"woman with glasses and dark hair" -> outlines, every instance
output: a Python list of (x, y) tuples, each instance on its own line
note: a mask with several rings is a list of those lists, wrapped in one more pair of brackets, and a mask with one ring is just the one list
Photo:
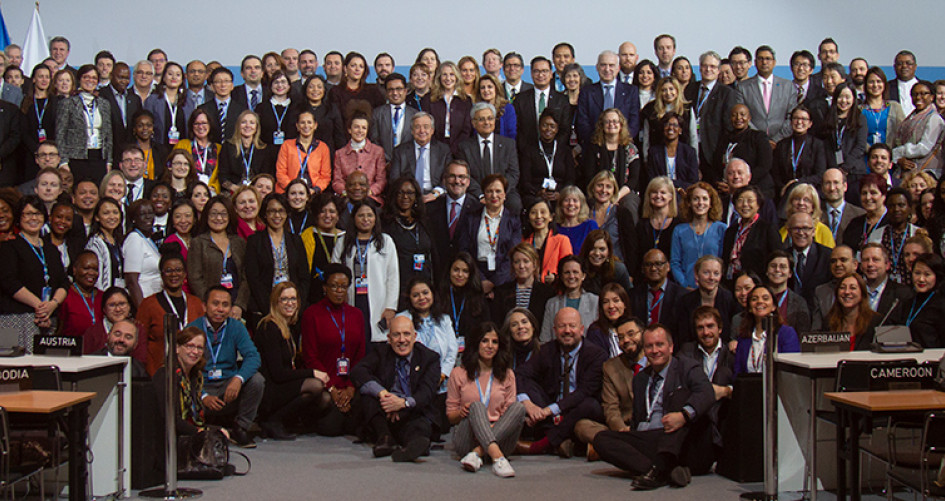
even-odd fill
[[(79, 85), (79, 92), (73, 96), (62, 99), (58, 105), (56, 125), (56, 138), (62, 164), (68, 165), (76, 179), (91, 178), (98, 183), (112, 166), (113, 132), (111, 124), (112, 115), (109, 102), (104, 98), (95, 95), (99, 80), (95, 65), (87, 64), (79, 68), (76, 74)], [(2, 184), (12, 184), (16, 181), (11, 178)], [(11, 175), (15, 173), (11, 169), (7, 169)]]
[(218, 195), (209, 201), (201, 215), (189, 250), (187, 262), (189, 285), (194, 295), (203, 299), (210, 287), (219, 284), (230, 291), (233, 306), (231, 316), (235, 318), (241, 318), (243, 312), (247, 311), (250, 294), (250, 289), (245, 276), (244, 260), (246, 253), (246, 241), (237, 235), (237, 215), (228, 197)]
[[(417, 277), (425, 277), (432, 280), (434, 267), (434, 235), (430, 234), (426, 224), (425, 205), (422, 201), (422, 194), (419, 184), (413, 176), (403, 176), (390, 184), (387, 201), (383, 207), (382, 216), (384, 232), (390, 236), (396, 246), (399, 266), (400, 294), (407, 293), (407, 284)], [(407, 306), (402, 302), (401, 306)]]
[(910, 329), (913, 341), (917, 342), (925, 348), (940, 348), (945, 347), (945, 337), (941, 328), (942, 319), (945, 318), (945, 296), (939, 293), (945, 280), (945, 263), (941, 257), (930, 253), (918, 255), (912, 267), (912, 280), (915, 296), (911, 303), (906, 304), (903, 311), (907, 311), (906, 324)]

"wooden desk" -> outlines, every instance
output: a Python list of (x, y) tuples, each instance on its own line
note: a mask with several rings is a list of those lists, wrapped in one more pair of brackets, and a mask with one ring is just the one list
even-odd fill
[[(860, 480), (859, 463), (860, 449), (859, 442), (862, 431), (860, 425), (861, 417), (866, 418), (866, 422), (872, 422), (873, 418), (894, 416), (899, 417), (918, 416), (932, 410), (945, 410), (945, 393), (933, 390), (901, 390), (897, 391), (867, 392), (829, 392), (824, 394), (838, 410), (839, 416), (837, 427), (837, 435), (838, 499), (846, 499), (846, 467), (850, 467), (850, 477), (852, 481), (851, 499), (860, 500)], [(847, 444), (848, 451), (840, 445)], [(849, 427), (849, 437), (845, 429)]]
[(70, 501), (84, 500), (86, 498), (87, 476), (86, 451), (89, 403), (97, 394), (93, 392), (28, 391), (0, 395), (0, 407), (4, 407), (9, 413), (50, 415), (67, 413), (68, 417), (69, 469), (69, 495)]

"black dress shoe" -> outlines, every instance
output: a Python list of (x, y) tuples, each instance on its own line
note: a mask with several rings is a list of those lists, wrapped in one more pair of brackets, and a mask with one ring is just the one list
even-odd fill
[(659, 473), (655, 467), (654, 467), (645, 474), (634, 479), (632, 485), (635, 490), (652, 490), (667, 485), (667, 480)]
[(374, 457), (383, 457), (390, 456), (395, 450), (395, 443), (392, 437), (388, 435), (389, 436), (384, 436), (379, 439), (373, 448), (373, 453)]
[(255, 448), (256, 444), (253, 439), (247, 431), (238, 426), (235, 426), (229, 430), (230, 434), (230, 441), (236, 445), (243, 448)]
[(392, 453), (392, 461), (397, 462), (413, 462), (421, 456), (428, 452), (430, 444), (430, 439), (423, 437), (417, 437), (409, 441), (406, 446), (400, 449), (396, 450)]
[(270, 422), (264, 422), (260, 423), (260, 427), (267, 437), (277, 441), (290, 441), (296, 439), (296, 435), (288, 432), (286, 430), (282, 423), (277, 421), (272, 421)]
[(689, 468), (685, 466), (677, 466), (671, 470), (669, 476), (669, 482), (676, 487), (685, 487), (691, 482), (691, 472)]

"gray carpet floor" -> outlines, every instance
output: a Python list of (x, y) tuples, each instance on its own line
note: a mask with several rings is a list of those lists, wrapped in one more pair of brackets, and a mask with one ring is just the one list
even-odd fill
[[(258, 441), (257, 449), (239, 450), (249, 456), (253, 463), (250, 475), (209, 482), (180, 482), (181, 486), (201, 489), (205, 500), (258, 500), (307, 499), (347, 501), (358, 500), (433, 500), (442, 501), (519, 499), (585, 501), (611, 499), (708, 500), (735, 500), (744, 492), (760, 489), (760, 485), (739, 484), (715, 474), (694, 478), (688, 487), (681, 489), (667, 487), (651, 492), (632, 492), (628, 476), (604, 462), (589, 463), (583, 458), (562, 459), (551, 456), (513, 457), (512, 464), (517, 474), (515, 478), (503, 479), (493, 475), (487, 464), (476, 474), (463, 471), (451, 451), (438, 447), (419, 462), (411, 464), (393, 463), (389, 458), (373, 459), (369, 445), (351, 443), (351, 439), (304, 436), (293, 442)], [(244, 466), (241, 457), (231, 460), (241, 470)], [(827, 492), (818, 498), (828, 501), (836, 498)], [(865, 496), (864, 499), (886, 499), (879, 496)], [(781, 499), (797, 499), (799, 496), (786, 496)]]

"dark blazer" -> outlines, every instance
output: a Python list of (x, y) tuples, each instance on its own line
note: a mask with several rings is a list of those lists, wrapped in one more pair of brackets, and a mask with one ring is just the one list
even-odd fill
[(557, 402), (562, 414), (566, 414), (588, 399), (599, 401), (602, 384), (602, 366), (609, 356), (598, 347), (588, 342), (582, 342), (574, 369), (575, 373), (576, 387), (567, 397), (559, 400), (561, 376), (563, 372), (561, 357), (561, 349), (557, 340), (543, 344), (537, 356), (533, 356), (524, 364), (517, 367), (516, 373), (517, 392), (527, 394), (533, 403), (541, 407)]
[[(256, 111), (259, 116), (260, 135), (260, 139), (268, 145), (274, 145), (274, 134), (278, 129), (278, 120), (276, 112), (271, 102), (267, 100), (265, 103), (261, 103), (257, 108)], [(299, 136), (296, 126), (299, 112), (299, 108), (293, 101), (286, 107), (281, 107), (276, 109), (282, 117), (281, 129), (284, 134), (284, 140), (295, 139)], [(277, 149), (280, 145), (275, 145)]]
[[(242, 182), (245, 175), (245, 169), (242, 156), (238, 147), (229, 142), (224, 142), (220, 151), (217, 170), (220, 183), (227, 182), (238, 185)], [(254, 147), (250, 164), (250, 178), (261, 173), (275, 174), (275, 164), (279, 148), (275, 146), (270, 146), (262, 149)]]
[[(868, 149), (868, 128), (865, 122), (861, 122), (860, 127), (854, 130), (845, 130), (841, 140), (842, 162), (836, 166), (840, 167), (849, 177), (858, 178), (868, 173), (866, 162), (866, 153)], [(837, 143), (836, 138), (838, 134), (834, 131), (830, 139), (831, 149), (834, 153), (836, 164), (836, 145)]]
[(237, 120), (240, 114), (247, 109), (247, 106), (236, 99), (235, 92), (230, 94), (230, 100), (226, 110), (226, 121), (225, 126), (222, 130), (219, 118), (219, 110), (215, 96), (209, 97), (207, 102), (198, 107), (207, 112), (210, 123), (211, 131), (211, 137), (217, 138), (214, 142), (222, 143), (227, 139), (231, 137), (237, 129)]
[[(723, 386), (728, 386), (733, 384), (734, 380), (734, 353), (729, 350), (723, 336), (723, 341), (718, 348), (719, 352), (717, 367), (710, 382), (716, 385)], [(704, 352), (700, 350), (698, 342), (690, 342), (683, 345), (679, 352), (680, 358), (688, 358), (697, 362), (701, 367), (705, 358)]]
[(479, 134), (477, 133), (458, 144), (455, 155), (469, 163), (471, 177), (468, 192), (477, 197), (483, 193), (481, 185), (481, 181), (489, 174), (502, 174), (508, 181), (507, 194), (516, 192), (520, 175), (518, 156), (515, 140), (493, 133), (490, 146), (492, 150), (492, 171), (486, 172), (482, 162), (482, 156), (479, 144)]
[[(799, 154), (798, 165), (795, 172), (792, 162), (792, 147), (794, 136), (789, 136), (778, 142), (774, 152), (774, 165), (772, 173), (775, 184), (779, 189), (796, 178), (800, 183), (807, 183), (819, 188), (825, 170), (836, 166), (834, 154), (828, 154), (826, 144), (820, 139), (808, 133), (803, 140), (803, 146), (798, 146), (794, 152), (795, 156)], [(802, 147), (804, 151), (799, 151)]]
[[(795, 283), (793, 290), (804, 298), (812, 309), (815, 297), (814, 292), (818, 286), (830, 281), (832, 277), (830, 271), (830, 255), (832, 250), (816, 242), (812, 242), (807, 254), (803, 270), (801, 270), (798, 277), (795, 277)], [(789, 245), (785, 247), (788, 252), (793, 252), (793, 247)], [(801, 280), (798, 284), (798, 278)]]
[[(715, 157), (719, 147), (721, 138), (725, 133), (729, 133), (733, 130), (730, 118), (731, 108), (736, 104), (737, 94), (734, 90), (716, 81), (708, 95), (704, 97), (704, 101), (700, 102), (697, 95), (691, 106), (696, 113), (699, 125), (699, 152), (701, 161), (706, 167)], [(701, 88), (701, 81), (697, 91)]]
[[(780, 220), (774, 203), (772, 199), (766, 198), (764, 203), (759, 212), (761, 220), (773, 225), (780, 225)], [(721, 221), (731, 226), (730, 221), (731, 212), (729, 211), (732, 207), (731, 196), (727, 194), (720, 194), (720, 199), (722, 206), (722, 216)]]
[[(780, 236), (774, 226), (759, 218), (748, 233), (740, 255), (742, 269), (753, 272), (760, 277), (765, 277), (765, 261), (769, 253), (782, 247)], [(723, 238), (723, 247), (722, 258), (725, 262), (725, 271), (731, 264), (731, 255), (739, 225), (728, 227)]]
[[(151, 379), (143, 363), (139, 360), (133, 357), (128, 360), (130, 360), (132, 375), (132, 379)], [(109, 356), (107, 347), (103, 347), (90, 355), (105, 356)], [(140, 339), (138, 343), (142, 342)]]
[[(608, 151), (606, 147), (589, 142), (585, 147), (582, 157), (582, 178), (579, 182), (582, 188), (587, 186), (591, 180), (599, 171), (607, 169), (612, 171), (619, 187), (627, 186), (636, 193), (646, 186), (641, 174), (643, 170), (641, 157), (638, 148), (633, 144), (618, 148), (613, 152)], [(613, 154), (617, 154), (616, 169), (613, 168)]]
[[(695, 411), (697, 419), (705, 415), (715, 402), (714, 390), (706, 376), (699, 362), (686, 358), (673, 357), (667, 369), (667, 373), (663, 385), (663, 406), (664, 414), (681, 411), (688, 405)], [(632, 429), (636, 429), (639, 424), (647, 419), (646, 401), (647, 387), (654, 370), (652, 366), (648, 366), (633, 378), (632, 385), (634, 398), (633, 403), (634, 408)]]
[[(390, 104), (385, 104), (375, 108), (372, 113), (372, 117), (369, 134), (369, 138), (371, 142), (382, 146), (388, 161), (392, 159), (394, 147), (393, 142), (393, 118)], [(413, 140), (411, 129), (411, 119), (418, 111), (404, 103), (401, 106), (401, 116), (402, 128), (400, 140), (400, 144), (404, 144)]]
[(925, 348), (945, 348), (945, 338), (941, 326), (942, 319), (945, 318), (945, 299), (940, 290), (926, 303), (929, 293), (916, 295), (910, 303), (906, 305), (906, 311), (915, 316), (914, 321), (909, 325), (913, 340)]
[[(778, 329), (776, 353), (795, 353), (800, 352), (800, 348), (799, 337), (796, 330), (790, 326), (784, 324)], [(734, 369), (736, 377), (739, 373), (747, 372), (747, 365), (752, 343), (752, 338), (750, 337), (739, 337), (737, 341), (737, 346), (735, 356)]]
[(867, 227), (867, 220), (865, 213), (850, 220), (846, 229), (842, 235), (842, 243), (852, 248), (856, 254), (866, 242), (871, 231), (882, 227), (886, 225), (888, 221), (885, 215), (880, 219), (875, 228), (871, 229)]
[[(842, 243), (842, 237), (853, 219), (864, 214), (865, 210), (860, 207), (848, 202), (844, 205), (843, 211), (840, 214), (840, 221), (834, 237), (837, 244)], [(833, 208), (823, 200), (821, 201), (822, 213), (821, 221), (830, 228), (830, 212)]]
[[(252, 234), (247, 240), (244, 262), (246, 281), (250, 290), (249, 310), (264, 315), (268, 313), (269, 307), (269, 297), (273, 286), (274, 264), (272, 246), (268, 231), (264, 230)], [(288, 279), (298, 286), (299, 298), (309, 298), (308, 289), (311, 277), (304, 245), (299, 236), (286, 231), (284, 235), (285, 249), (288, 259)], [(304, 311), (304, 304), (300, 304), (300, 310)]]
[[(99, 96), (107, 100), (111, 106), (112, 118), (112, 127), (115, 144), (120, 146), (116, 150), (116, 160), (121, 153), (121, 146), (133, 141), (132, 129), (133, 124), (131, 119), (135, 112), (141, 109), (143, 105), (140, 98), (134, 91), (127, 89), (121, 97), (124, 101), (126, 111), (123, 119), (117, 100), (119, 98), (111, 84), (107, 86), (99, 89)], [(186, 127), (182, 133), (182, 138), (186, 137)]]
[[(34, 101), (27, 104), (25, 113), (22, 122), (22, 142), (30, 155), (30, 160), (34, 159), (32, 156), (36, 151), (40, 143), (38, 133), (39, 128), (44, 129), (47, 140), (56, 140), (56, 121), (58, 104), (61, 99), (59, 96), (54, 96), (45, 100), (45, 106), (41, 105), (37, 106)], [(36, 172), (25, 173), (28, 180), (34, 177)], [(41, 124), (39, 118), (42, 114), (42, 119)], [(115, 123), (113, 119), (113, 130)]]
[[(579, 140), (584, 144), (588, 143), (596, 125), (598, 117), (602, 113), (604, 104), (603, 82), (598, 82), (582, 87), (578, 101), (578, 105), (576, 129)], [(620, 110), (628, 122), (628, 128), (631, 137), (636, 137), (640, 129), (640, 116), (639, 93), (636, 87), (615, 79), (614, 98), (614, 107)]]
[(767, 135), (760, 131), (752, 129), (746, 129), (742, 131), (723, 132), (710, 170), (703, 173), (703, 180), (714, 184), (724, 179), (725, 155), (731, 145), (731, 157), (741, 159), (748, 163), (751, 168), (752, 176), (752, 183), (758, 186), (762, 191), (766, 198), (774, 198), (775, 188), (772, 176), (773, 153)]
[[(232, 98), (241, 104), (244, 109), (249, 109), (250, 104), (246, 89), (246, 84), (244, 83), (234, 87), (231, 94)], [(266, 85), (260, 84), (259, 90), (262, 90), (257, 107), (268, 101), (272, 95)]]
[[(702, 303), (701, 292), (697, 289), (687, 292), (678, 299), (675, 309), (678, 317), (676, 329), (673, 333), (674, 337), (674, 345), (677, 351), (687, 343), (694, 343), (698, 341), (693, 322), (692, 314)], [(731, 318), (741, 310), (732, 293), (727, 289), (719, 287), (714, 303), (714, 307), (719, 310), (722, 318), (721, 330), (723, 339), (727, 338), (731, 330)]]
[(511, 269), (511, 259), (509, 254), (512, 248), (522, 241), (521, 228), (521, 218), (508, 209), (503, 210), (500, 222), (496, 247), (496, 262), (494, 271), (488, 270), (486, 261), (479, 261), (477, 237), (482, 219), (482, 215), (485, 208), (484, 206), (465, 220), (466, 226), (463, 230), (457, 229), (457, 233), (463, 231), (463, 240), (460, 244), (466, 252), (470, 254), (479, 267), (480, 275), (483, 280), (490, 280), (497, 286), (513, 280)]
[[(699, 162), (696, 150), (687, 144), (679, 142), (677, 147), (674, 185), (678, 188), (687, 188), (700, 180)], [(665, 147), (661, 145), (654, 145), (649, 148), (647, 159), (647, 183), (655, 177), (668, 175)]]
[(434, 116), (434, 138), (438, 141), (448, 144), (453, 155), (457, 155), (459, 150), (459, 144), (472, 135), (473, 131), (471, 119), (472, 100), (455, 97), (450, 101), (450, 138), (445, 137), (445, 124), (447, 113), (446, 101), (443, 99), (432, 101), (429, 94), (423, 98), (422, 108)]
[[(415, 177), (416, 169), (416, 142), (412, 140), (404, 142), (394, 150), (389, 172), (389, 180), (393, 181), (402, 176)], [(428, 155), (431, 183), (434, 188), (442, 185), (442, 176), (448, 163), (452, 160), (453, 156), (448, 145), (432, 138), (428, 144), (429, 150)]]
[[(538, 127), (539, 114), (535, 102), (536, 91), (533, 87), (526, 90), (523, 85), (523, 89), (513, 101), (513, 107), (515, 111), (517, 122), (517, 131), (516, 140), (520, 152), (533, 145), (537, 145), (539, 140)], [(570, 134), (570, 128), (565, 125), (572, 122), (570, 101), (567, 96), (556, 91), (553, 87), (548, 89), (548, 98), (545, 109), (554, 108), (560, 118), (560, 124), (558, 138), (567, 139)]]
[[(151, 112), (154, 116), (154, 131), (153, 142), (160, 144), (169, 144), (168, 132), (170, 130), (172, 117), (165, 94), (161, 93), (153, 93), (144, 101), (144, 108)], [(174, 122), (179, 134), (179, 139), (184, 139), (188, 137), (187, 122), (189, 118), (185, 112), (183, 106), (184, 102), (183, 91), (178, 95), (176, 118)]]
[[(526, 202), (526, 208), (530, 205), (529, 201), (534, 200), (541, 188), (545, 178), (548, 177), (548, 169), (544, 154), (536, 143), (535, 145), (524, 145), (524, 151), (518, 151), (520, 162), (520, 176), (519, 189)], [(558, 189), (575, 183), (576, 165), (568, 142), (561, 139), (556, 139), (557, 147), (552, 158), (552, 176), (556, 181)]]
[[(688, 290), (671, 281), (667, 278), (659, 314), (659, 322), (667, 326), (673, 333), (677, 332), (677, 318), (679, 311), (676, 306), (679, 300)], [(648, 324), (649, 320), (647, 298), (649, 288), (649, 284), (641, 283), (641, 285), (633, 288), (630, 292), (630, 299), (633, 314)]]
[[(440, 358), (438, 354), (419, 343), (415, 343), (411, 352), (410, 365), (410, 392), (416, 403), (416, 408), (406, 409), (399, 412), (401, 419), (413, 414), (425, 417), (433, 422), (437, 422), (438, 411), (432, 405), (439, 386), (440, 368)], [(359, 388), (372, 380), (388, 390), (393, 390), (396, 378), (396, 363), (398, 358), (388, 343), (371, 351), (351, 370), (350, 379)]]
[[(495, 288), (495, 296), (491, 304), (492, 320), (498, 325), (502, 325), (506, 316), (510, 310), (516, 307), (516, 292), (517, 286), (515, 281), (513, 280)], [(540, 325), (535, 326), (537, 332), (541, 332), (541, 321), (543, 320), (546, 304), (549, 299), (555, 296), (555, 292), (552, 287), (535, 279), (529, 300), (528, 308), (535, 316)]]
[(504, 80), (501, 85), (503, 94), (506, 100), (512, 101), (524, 92), (530, 89), (534, 88), (533, 84), (523, 81), (522, 80), (519, 89), (514, 98), (510, 96)]
[(328, 145), (331, 155), (332, 163), (334, 160), (334, 154), (335, 150), (342, 148), (347, 144), (346, 129), (344, 122), (339, 111), (325, 99), (322, 104), (315, 109), (307, 103), (300, 105), (301, 108), (312, 111), (315, 117), (317, 128), (315, 132), (314, 137)]
[(449, 229), (449, 205), (450, 199), (448, 195), (440, 196), (426, 205), (426, 224), (431, 234), (439, 237), (433, 239), (435, 254), (440, 257), (435, 261), (434, 277), (438, 279), (443, 276), (456, 253), (465, 249), (464, 241), (471, 237), (463, 231), (471, 224), (467, 221), (481, 213), (482, 205), (476, 197), (467, 193), (463, 201), (458, 218), (454, 235), (450, 238)]
[[(911, 302), (915, 294), (913, 290), (909, 287), (887, 279), (886, 285), (883, 292), (880, 296), (877, 312), (880, 320), (889, 313), (889, 317), (886, 321), (884, 325), (904, 325), (906, 321)], [(894, 303), (898, 299), (899, 303), (893, 308)]]
[(21, 142), (23, 118), (18, 107), (6, 101), (0, 101), (0, 164), (5, 172), (0, 177), (3, 181), (3, 186), (14, 186), (17, 180), (16, 175), (17, 169), (15, 158), (15, 153)]

